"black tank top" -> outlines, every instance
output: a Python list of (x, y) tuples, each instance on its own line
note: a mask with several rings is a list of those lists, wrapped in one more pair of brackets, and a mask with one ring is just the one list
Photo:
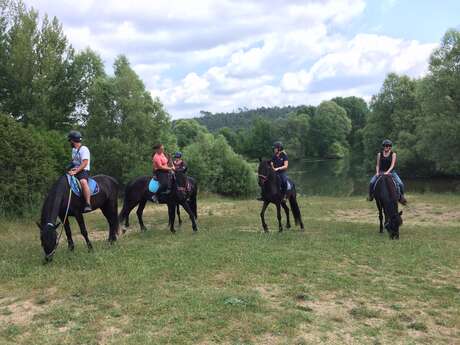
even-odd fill
[(390, 168), (394, 152), (392, 151), (388, 157), (385, 157), (383, 153), (383, 151), (381, 151), (380, 154), (380, 162), (379, 166), (380, 171), (386, 171)]

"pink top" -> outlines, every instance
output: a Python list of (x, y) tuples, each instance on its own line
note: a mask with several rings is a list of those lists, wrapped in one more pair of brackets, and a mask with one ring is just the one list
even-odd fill
[(153, 158), (154, 170), (160, 169), (159, 168), (160, 166), (164, 166), (168, 164), (168, 160), (164, 153), (159, 153), (161, 154), (155, 153), (154, 157)]

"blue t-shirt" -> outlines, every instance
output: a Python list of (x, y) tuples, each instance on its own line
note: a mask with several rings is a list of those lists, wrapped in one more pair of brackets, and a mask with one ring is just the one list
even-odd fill
[(285, 161), (288, 161), (288, 157), (286, 153), (283, 150), (278, 157), (276, 154), (274, 156), (273, 154), (272, 161), (275, 168), (283, 167)]

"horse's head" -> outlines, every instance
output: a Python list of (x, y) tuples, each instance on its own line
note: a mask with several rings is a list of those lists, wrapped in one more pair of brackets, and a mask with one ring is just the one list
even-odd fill
[(55, 251), (57, 243), (57, 233), (56, 229), (59, 226), (51, 223), (44, 224), (44, 225), (37, 222), (37, 226), (39, 227), (40, 231), (40, 235), (41, 243), (45, 253), (45, 261), (51, 261)]
[(273, 173), (273, 170), (270, 163), (270, 160), (264, 160), (260, 159), (260, 161), (258, 169), (258, 183), (261, 188), (268, 180)]
[(399, 227), (402, 226), (403, 222), (402, 216), (403, 212), (404, 211), (399, 211), (401, 212), (396, 212), (392, 215), (391, 215), (387, 224), (386, 223), (387, 231), (388, 229), (390, 233), (394, 233), (399, 234)]

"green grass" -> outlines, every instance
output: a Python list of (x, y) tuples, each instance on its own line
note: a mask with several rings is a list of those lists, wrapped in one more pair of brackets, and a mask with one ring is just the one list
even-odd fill
[(133, 212), (131, 228), (113, 247), (106, 244), (107, 226), (101, 214), (92, 214), (87, 217), (89, 232), (95, 248), (94, 252), (88, 253), (74, 220), (72, 225), (76, 249), (68, 253), (64, 237), (52, 264), (43, 265), (38, 230), (32, 221), (3, 221), (0, 231), (0, 344), (317, 344), (321, 343), (340, 344), (453, 344), (460, 340), (460, 225), (459, 195), (409, 195), (412, 204), (405, 210), (401, 241), (389, 241), (387, 234), (379, 235), (375, 207), (359, 198), (310, 197), (300, 199), (306, 231), (302, 233), (295, 228), (278, 234), (273, 205), (266, 214), (271, 233), (262, 233), (259, 219), (260, 203), (256, 201), (238, 201), (207, 195), (199, 200), (199, 233), (193, 236), (189, 220), (175, 236), (167, 230), (166, 206), (149, 205), (144, 214), (148, 232), (140, 233)]

